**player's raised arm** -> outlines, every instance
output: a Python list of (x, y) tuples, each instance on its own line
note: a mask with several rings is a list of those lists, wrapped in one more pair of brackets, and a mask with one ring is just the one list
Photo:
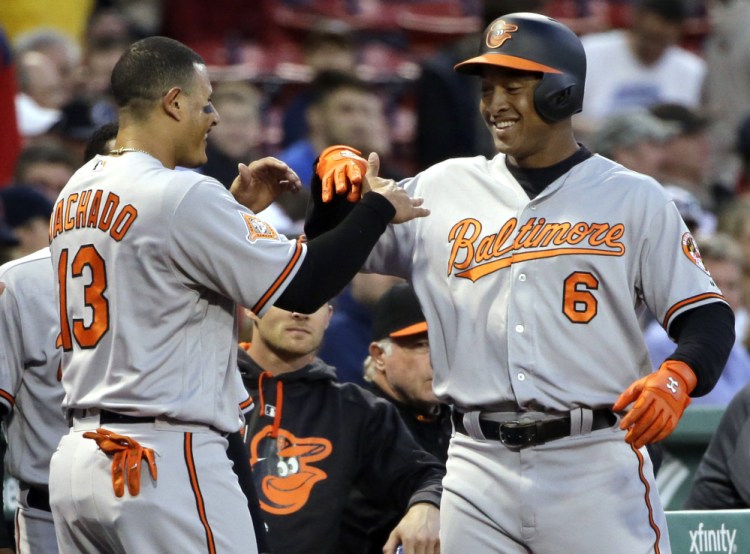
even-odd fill
[(269, 206), (281, 192), (287, 191), (298, 193), (301, 188), (301, 182), (298, 176), (286, 163), (273, 157), (267, 157), (254, 161), (248, 165), (238, 164), (238, 175), (230, 186), (230, 191), (239, 203), (256, 213), (260, 212)]
[(310, 240), (334, 228), (346, 218), (362, 195), (371, 192), (384, 196), (395, 208), (396, 212), (389, 221), (393, 223), (402, 223), (418, 217), (429, 215), (429, 210), (422, 208), (423, 199), (411, 198), (393, 181), (379, 177), (380, 161), (377, 153), (371, 153), (367, 161), (359, 156), (359, 151), (349, 147), (338, 145), (325, 150), (318, 161), (311, 185), (311, 197), (307, 212), (305, 226), (305, 234)]

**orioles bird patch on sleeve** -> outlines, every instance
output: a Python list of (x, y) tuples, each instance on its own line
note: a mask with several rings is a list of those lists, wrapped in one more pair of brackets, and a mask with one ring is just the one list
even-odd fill
[(278, 239), (278, 234), (274, 228), (271, 225), (251, 214), (244, 213), (240, 212), (246, 224), (249, 233), (247, 237), (250, 242), (254, 242), (258, 239)]
[(711, 275), (704, 264), (696, 242), (693, 236), (689, 232), (685, 232), (682, 236), (682, 249), (687, 258), (707, 274)]

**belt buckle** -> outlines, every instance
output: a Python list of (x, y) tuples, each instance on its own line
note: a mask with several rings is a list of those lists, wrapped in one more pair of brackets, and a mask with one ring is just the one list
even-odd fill
[(502, 444), (511, 448), (523, 448), (535, 444), (537, 437), (537, 422), (532, 420), (516, 420), (499, 424), (499, 437)]

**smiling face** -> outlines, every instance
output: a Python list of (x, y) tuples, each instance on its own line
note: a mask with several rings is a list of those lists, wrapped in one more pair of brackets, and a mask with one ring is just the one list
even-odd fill
[(572, 155), (577, 148), (569, 118), (555, 123), (551, 123), (543, 119), (534, 107), (534, 92), (541, 79), (540, 74), (487, 65), (483, 70), (481, 78), (481, 89), (480, 112), (491, 133), (497, 151), (509, 156), (512, 163), (520, 167), (548, 167)]
[(206, 153), (207, 137), (212, 127), (218, 124), (220, 120), (219, 115), (211, 102), (212, 86), (205, 65), (195, 64), (195, 76), (189, 89), (182, 90), (176, 99), (184, 114), (184, 125), (181, 131), (181, 141), (179, 150), (177, 154), (176, 164), (185, 167), (197, 167), (206, 163), (207, 159)]

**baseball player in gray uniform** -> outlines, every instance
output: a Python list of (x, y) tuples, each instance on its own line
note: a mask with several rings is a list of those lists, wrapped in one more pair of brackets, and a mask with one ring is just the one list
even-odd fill
[(237, 303), (261, 315), (273, 304), (292, 310), (310, 313), (341, 289), (360, 267), (387, 224), (429, 214), (396, 185), (378, 183), (339, 227), (309, 243), (286, 239), (256, 216), (285, 187), (299, 188), (299, 179), (283, 162), (270, 158), (243, 165), (230, 191), (210, 177), (173, 169), (205, 164), (206, 135), (220, 120), (211, 103), (211, 84), (202, 58), (181, 43), (162, 37), (150, 37), (132, 44), (112, 70), (112, 89), (119, 108), (119, 132), (111, 155), (95, 157), (76, 172), (58, 197), (50, 224), (52, 262), (58, 289), (62, 359), (63, 406), (72, 426), (51, 459), (49, 498), (61, 552), (171, 552), (248, 553), (257, 552), (250, 513), (226, 454), (226, 434), (240, 430), (239, 393), (236, 385)]
[(20, 492), (15, 520), (17, 552), (48, 554), (57, 552), (53, 520), (49, 505), (47, 489), (50, 459), (62, 435), (69, 430), (60, 408), (64, 392), (60, 383), (60, 352), (55, 345), (58, 333), (57, 293), (51, 265), (49, 248), (45, 249), (0, 266), (0, 279), (7, 288), (0, 297), (0, 409), (3, 413), (5, 434), (8, 442), (5, 464), (8, 474), (20, 481)]
[[(492, 160), (481, 157), (447, 160), (399, 184), (411, 195), (423, 197), (432, 216), (387, 229), (364, 268), (402, 276), (412, 281), (428, 321), (435, 394), (454, 406), (454, 424), (441, 507), (442, 552), (566, 554), (622, 554), (669, 553), (669, 538), (646, 444), (663, 439), (673, 430), (691, 397), (707, 393), (715, 383), (734, 341), (732, 312), (701, 261), (699, 250), (672, 201), (657, 182), (592, 153), (574, 139), (571, 118), (581, 107), (587, 62), (578, 37), (561, 23), (539, 14), (515, 13), (496, 19), (484, 32), (479, 55), (458, 65), (456, 70), (481, 77), (480, 109), (499, 152)], [(653, 374), (637, 316), (647, 306), (678, 344), (675, 351)], [(307, 221), (308, 237), (323, 230), (357, 190), (319, 168), (317, 186), (335, 214)], [(371, 154), (368, 171), (372, 183), (378, 164)]]

